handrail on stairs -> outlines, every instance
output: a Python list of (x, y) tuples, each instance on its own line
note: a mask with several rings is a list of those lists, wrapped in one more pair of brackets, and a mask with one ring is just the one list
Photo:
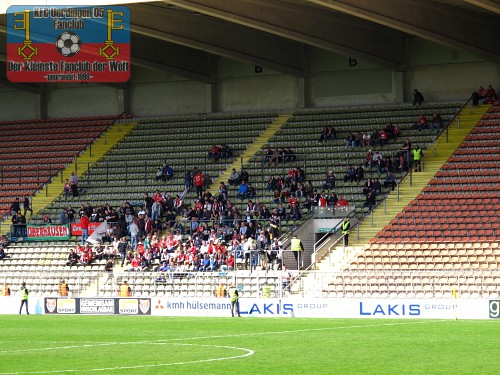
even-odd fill
[[(314, 244), (314, 248), (313, 253), (311, 256), (311, 265), (303, 271), (308, 271), (316, 268), (317, 263), (323, 259), (327, 254), (330, 254), (331, 250), (338, 244), (340, 240), (343, 240), (345, 235), (341, 234), (325, 251), (325, 247), (330, 241), (332, 236), (336, 236), (341, 228), (342, 220), (334, 227), (324, 236)], [(355, 210), (351, 210), (345, 217), (350, 218), (351, 225), (351, 229), (353, 229), (359, 224), (358, 221), (354, 215)]]
[(438, 140), (440, 135), (444, 132), (445, 132), (445, 142), (447, 143), (449, 140), (449, 130), (452, 124), (456, 121), (457, 123), (457, 127), (460, 128), (460, 115), (461, 115), (463, 111), (472, 100), (473, 97), (472, 94), (460, 108), (458, 112), (455, 114), (453, 118), (449, 120), (447, 125), (444, 127), (442, 131), (438, 133), (434, 139), (433, 143), (431, 144), (433, 155), (436, 155), (436, 151), (438, 146)]

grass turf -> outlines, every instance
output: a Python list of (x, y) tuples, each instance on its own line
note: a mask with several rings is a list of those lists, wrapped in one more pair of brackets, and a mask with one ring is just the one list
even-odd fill
[(500, 374), (500, 323), (495, 321), (458, 321), (339, 319), (182, 318), (113, 316), (24, 316), (0, 316), (0, 374), (62, 374), (66, 373), (89, 374), (270, 374), (454, 374)]

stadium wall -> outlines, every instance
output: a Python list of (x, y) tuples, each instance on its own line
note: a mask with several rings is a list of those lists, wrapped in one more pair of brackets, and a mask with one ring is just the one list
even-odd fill
[(491, 84), (499, 90), (500, 83), (500, 65), (485, 61), (473, 55), (417, 38), (408, 37), (405, 70), (398, 71), (379, 66), (367, 60), (341, 55), (311, 47), (307, 48), (303, 77), (289, 76), (266, 67), (220, 57), (217, 61), (211, 83), (203, 82), (168, 71), (162, 71), (133, 66), (131, 80), (125, 84), (103, 86), (80, 84), (47, 85), (45, 96), (22, 90), (28, 87), (19, 86), (19, 90), (12, 89), (15, 85), (0, 88), (0, 120), (11, 120), (41, 118), (45, 108), (49, 117), (72, 117), (111, 114), (119, 114), (124, 111), (140, 116), (153, 116), (236, 111), (260, 111), (278, 109), (395, 103), (411, 101), (413, 88), (418, 88), (424, 95), (426, 101), (462, 101), (481, 85)]
[(463, 100), (471, 95), (472, 91), (477, 90), (481, 85), (485, 87), (490, 84), (498, 90), (500, 83), (500, 65), (485, 61), (471, 54), (427, 41), (419, 38), (408, 38), (408, 51), (409, 67), (407, 75), (408, 85), (406, 95), (411, 99), (413, 89), (418, 88), (424, 95), (425, 99), (430, 101), (455, 100)]
[(40, 106), (40, 95), (24, 91), (20, 91), (13, 89), (10, 87), (0, 86), (0, 121), (5, 120), (23, 120), (40, 118), (41, 109)]
[(210, 85), (200, 82), (191, 80), (179, 75), (164, 71), (155, 71), (133, 66), (132, 71), (132, 77), (129, 84), (130, 112), (138, 116), (156, 116), (168, 114), (208, 113), (213, 112), (212, 105), (212, 95), (210, 91)]
[(105, 115), (114, 114), (121, 114), (124, 110), (124, 104), (123, 95), (120, 97), (121, 90), (109, 86), (61, 84), (52, 86), (54, 87), (47, 92), (47, 113), (49, 118), (58, 118)]
[[(240, 298), (240, 312), (242, 317), (293, 318), (343, 318), (390, 319), (500, 319), (500, 300), (476, 299), (380, 299), (373, 298), (357, 299), (340, 298), (323, 299)], [(29, 309), (32, 314), (59, 314), (70, 315), (75, 314), (98, 315), (135, 315), (231, 317), (231, 304), (229, 298), (125, 298), (54, 298), (32, 297), (29, 301)], [(17, 314), (20, 304), (20, 297), (0, 297), (0, 314)]]

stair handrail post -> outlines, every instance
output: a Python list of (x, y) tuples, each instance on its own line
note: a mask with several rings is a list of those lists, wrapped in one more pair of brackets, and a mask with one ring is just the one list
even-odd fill
[(413, 180), (412, 182), (413, 172), (413, 164), (412, 164), (409, 171), (409, 182), (410, 186), (413, 186)]

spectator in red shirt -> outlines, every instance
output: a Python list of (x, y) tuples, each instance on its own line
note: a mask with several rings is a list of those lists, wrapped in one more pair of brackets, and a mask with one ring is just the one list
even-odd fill
[(213, 162), (217, 162), (220, 157), (220, 148), (215, 145), (213, 145), (208, 153), (208, 158), (210, 158)]
[(195, 170), (193, 180), (194, 184), (196, 188), (197, 196), (200, 197), (202, 196), (203, 190), (203, 177), (202, 173), (197, 170)]
[(428, 121), (425, 115), (423, 114), (421, 114), (418, 119), (417, 122), (417, 129), (420, 131), (428, 128)]
[(495, 89), (490, 84), (486, 90), (486, 102), (490, 104), (497, 100), (497, 95)]
[(81, 218), (80, 224), (82, 232), (82, 237), (81, 242), (83, 246), (86, 242), (88, 238), (88, 231), (90, 222), (88, 218), (86, 213), (83, 213), (82, 217)]

